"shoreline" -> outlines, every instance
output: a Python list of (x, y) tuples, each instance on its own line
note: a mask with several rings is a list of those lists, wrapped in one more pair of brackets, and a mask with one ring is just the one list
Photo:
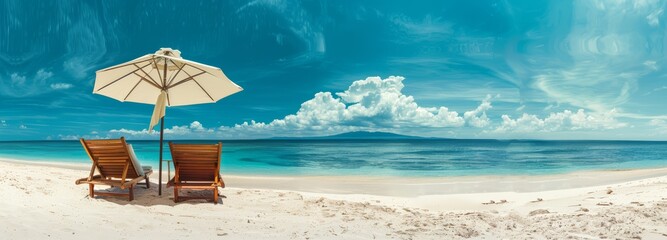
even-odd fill
[[(332, 176), (285, 176), (263, 175), (223, 174), (227, 187), (234, 188), (275, 190), (290, 191), (296, 191), (308, 193), (339, 194), (361, 194), (394, 197), (414, 197), (438, 195), (509, 192), (524, 193), (595, 187), (663, 176), (667, 176), (667, 168), (657, 168), (655, 169), (597, 170), (586, 170), (557, 174), (533, 175), (491, 175), (436, 177), (378, 176), (350, 176), (346, 175)], [(0, 162), (52, 167), (86, 171), (90, 170), (90, 165), (82, 163), (60, 163), (4, 158), (0, 158)], [(166, 166), (163, 170), (163, 184), (169, 181)], [(152, 180), (157, 182), (158, 169), (154, 168)]]

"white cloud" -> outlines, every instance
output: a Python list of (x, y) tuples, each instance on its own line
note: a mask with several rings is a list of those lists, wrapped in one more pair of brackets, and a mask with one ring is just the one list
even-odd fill
[(17, 85), (21, 85), (25, 84), (26, 80), (26, 77), (17, 73), (12, 73), (10, 77), (11, 81), (12, 84)]
[[(202, 138), (235, 139), (264, 138), (278, 136), (320, 136), (352, 131), (383, 131), (430, 136), (435, 132), (444, 133), (449, 131), (448, 136), (458, 136), (462, 133), (470, 133), (474, 129), (481, 129), (481, 133), (527, 133), (564, 132), (615, 129), (628, 126), (616, 119), (622, 115), (614, 109), (602, 112), (591, 112), (581, 109), (574, 112), (569, 110), (551, 113), (544, 117), (524, 113), (516, 119), (502, 114), (502, 121), (495, 124), (486, 114), (492, 108), (491, 95), (487, 95), (476, 108), (460, 114), (443, 106), (433, 107), (420, 106), (413, 97), (402, 93), (404, 77), (394, 76), (385, 79), (378, 77), (371, 77), (353, 82), (347, 89), (339, 93), (323, 92), (316, 93), (313, 98), (304, 102), (296, 113), (267, 122), (250, 121), (230, 126), (206, 127), (198, 120), (186, 125), (166, 128), (164, 133), (174, 138), (188, 138), (193, 139)], [(148, 130), (115, 129), (108, 132), (108, 137), (128, 136), (134, 139), (155, 139), (160, 132), (155, 131), (149, 134)]]
[(563, 131), (586, 130), (614, 129), (626, 126), (626, 124), (615, 120), (616, 110), (612, 110), (605, 113), (586, 113), (583, 109), (579, 109), (576, 113), (568, 110), (561, 112), (552, 113), (548, 116), (544, 118), (539, 118), (538, 116), (524, 113), (521, 117), (514, 119), (507, 115), (502, 115), (502, 124), (495, 129), (496, 132), (550, 132)]
[(398, 132), (403, 128), (421, 128), (425, 129), (434, 128), (461, 127), (465, 126), (467, 120), (469, 126), (478, 127), (483, 127), (488, 125), (490, 121), (486, 115), (485, 111), (491, 108), (490, 97), (484, 100), (481, 105), (474, 110), (466, 112), (464, 116), (443, 106), (437, 107), (423, 107), (418, 105), (412, 96), (407, 96), (402, 93), (404, 77), (393, 76), (385, 79), (378, 77), (371, 77), (353, 82), (347, 90), (336, 94), (337, 98), (329, 92), (321, 92), (316, 94), (314, 98), (303, 103), (297, 113), (288, 115), (281, 119), (277, 119), (267, 123), (259, 122), (253, 122), (236, 125), (230, 129), (240, 129), (252, 132), (265, 132), (294, 133), (306, 135), (322, 135), (355, 130), (374, 130), (391, 129)]
[[(204, 136), (200, 133), (214, 133), (215, 129), (208, 129), (203, 126), (199, 121), (193, 121), (190, 125), (186, 126), (174, 126), (171, 128), (165, 128), (164, 131), (165, 134), (181, 136), (199, 136)], [(108, 132), (113, 136), (120, 135), (129, 135), (138, 137), (155, 136), (159, 136), (159, 131), (153, 131), (149, 133), (148, 129), (137, 130), (133, 130), (123, 128), (119, 129), (113, 129)]]
[(202, 124), (198, 121), (195, 121), (190, 124), (189, 129), (199, 132), (210, 132), (214, 131), (212, 129), (208, 129), (204, 128)]
[(113, 129), (108, 132), (111, 134), (118, 134), (123, 135), (127, 134), (135, 136), (138, 135), (157, 135), (160, 133), (155, 131), (148, 133), (150, 132), (146, 129), (140, 130), (132, 130), (128, 129), (123, 128), (119, 129)]
[(39, 69), (36, 73), (35, 76), (35, 80), (39, 82), (46, 80), (50, 78), (54, 75), (53, 72), (47, 71), (43, 69)]
[[(437, 107), (423, 107), (418, 105), (412, 96), (404, 95), (402, 91), (404, 78), (399, 76), (392, 76), (385, 79), (378, 77), (371, 77), (353, 82), (345, 91), (334, 94), (330, 92), (319, 92), (311, 99), (301, 104), (301, 108), (297, 112), (267, 123), (251, 121), (231, 126), (222, 126), (215, 129), (207, 129), (200, 122), (196, 121), (187, 126), (176, 126), (166, 129), (164, 133), (185, 136), (194, 135), (199, 136), (203, 135), (240, 138), (280, 136), (304, 136), (327, 135), (350, 131), (363, 130), (371, 130), (380, 131), (384, 130), (399, 131), (403, 129), (424, 129), (462, 127), (467, 126), (480, 128), (488, 126), (492, 121), (486, 116), (486, 111), (491, 108), (491, 97), (487, 96), (476, 109), (466, 112), (462, 115), (443, 106)], [(128, 134), (134, 136), (156, 135), (156, 132), (149, 134), (147, 129), (139, 130), (115, 129), (110, 131), (111, 134)]]
[(19, 124), (19, 129), (27, 129), (29, 128), (25, 125), (21, 124), (20, 126)]
[(3, 95), (13, 97), (27, 97), (42, 94), (52, 90), (49, 86), (49, 80), (53, 77), (54, 73), (43, 69), (39, 69), (31, 76), (26, 74), (15, 72), (9, 75), (9, 79), (4, 79), (0, 75), (0, 95)]
[(64, 83), (54, 83), (50, 85), (51, 88), (55, 90), (62, 90), (72, 88), (73, 86), (72, 84)]
[(491, 121), (486, 115), (486, 111), (492, 108), (490, 100), (492, 96), (488, 95), (483, 101), (482, 104), (478, 106), (475, 110), (464, 112), (464, 118), (469, 126), (477, 127), (480, 128), (485, 127), (489, 125)]
[(4, 126), (2, 127), (7, 126), (7, 124), (5, 120), (0, 120), (0, 126)]
[(79, 140), (80, 138), (89, 139), (109, 139), (110, 137), (109, 135), (105, 136), (101, 136), (96, 133), (91, 133), (91, 135), (65, 135), (61, 134), (56, 136), (57, 137), (51, 136), (49, 136), (45, 139), (50, 140), (54, 139), (67, 140)]
[[(404, 86), (402, 82), (405, 78), (398, 76), (392, 76), (385, 79), (378, 77), (371, 77), (353, 82), (346, 91), (336, 94), (340, 99), (333, 98), (330, 93), (323, 93), (328, 102), (316, 103), (318, 108), (336, 107), (332, 109), (339, 113), (342, 118), (339, 122), (355, 126), (360, 123), (367, 122), (374, 126), (394, 127), (407, 126), (440, 127), (459, 127), (464, 125), (465, 121), (457, 112), (451, 111), (446, 107), (422, 107), (417, 104), (412, 96), (405, 95), (401, 92)], [(297, 118), (307, 117), (314, 109), (304, 106), (307, 101), (297, 113)], [(315, 99), (309, 101), (317, 100), (317, 94)]]

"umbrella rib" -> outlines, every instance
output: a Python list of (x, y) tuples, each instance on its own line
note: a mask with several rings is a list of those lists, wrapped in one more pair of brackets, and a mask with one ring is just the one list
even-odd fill
[(159, 78), (162, 79), (162, 77), (159, 70), (158, 65), (153, 56), (153, 62), (151, 62), (155, 65), (155, 69), (158, 69), (157, 73), (158, 73)]
[[(115, 83), (124, 78), (134, 73), (136, 73), (137, 70), (138, 72), (141, 68), (139, 68), (126, 74), (119, 78), (107, 84), (96, 90), (97, 91), (99, 91), (105, 88), (110, 85)], [(151, 64), (151, 63), (148, 64), (142, 67), (145, 67)]]
[(129, 96), (135, 89), (139, 84), (141, 82), (145, 79), (141, 78), (134, 86), (127, 94), (126, 97), (122, 100), (125, 101)]
[(104, 71), (108, 71), (123, 67), (136, 64), (139, 63), (145, 62), (147, 61), (151, 61), (151, 59), (147, 59), (145, 60), (124, 64), (119, 65), (111, 67), (107, 69), (104, 69)]
[(161, 87), (153, 82), (150, 81), (144, 77), (136, 73), (133, 73), (137, 76), (142, 80), (145, 81), (151, 85), (159, 89), (161, 89)]
[(194, 79), (193, 80), (204, 92), (211, 100), (212, 101), (214, 101), (215, 103), (215, 101), (207, 91)]
[[(194, 65), (189, 64), (185, 63), (184, 64), (194, 68), (203, 72), (209, 73), (207, 71), (200, 68)], [(212, 75), (214, 74), (208, 73)]]
[[(185, 66), (187, 64), (183, 64), (178, 70), (172, 77), (168, 83), (167, 84), (167, 85), (171, 84), (176, 77), (181, 71)], [(173, 60), (169, 59), (169, 61), (173, 63), (175, 65), (177, 65)]]
[[(155, 82), (155, 85), (159, 85), (150, 75), (143, 70), (143, 68), (140, 68), (142, 73), (144, 73), (149, 79), (150, 77), (151, 82), (152, 80), (154, 84)], [(143, 76), (142, 78), (144, 78)]]
[(190, 74), (185, 70), (183, 71), (187, 76), (188, 77), (183, 79), (183, 80), (191, 78), (193, 78), (191, 74)]
[[(186, 71), (183, 72), (187, 75), (189, 75), (187, 76), (193, 80), (191, 81), (194, 81), (204, 92), (211, 100), (215, 102), (215, 101), (207, 91), (202, 87), (199, 82), (195, 80), (193, 76), (192, 76)], [(203, 72), (201, 73), (207, 72), (200, 69)]]
[(176, 84), (173, 84), (167, 87), (167, 89), (174, 87), (183, 83), (194, 79), (194, 77), (201, 75), (207, 72), (202, 72), (191, 76), (190, 76), (187, 78), (175, 83)]
[(163, 58), (164, 60), (164, 75), (162, 79), (162, 86), (167, 86), (166, 79), (167, 81), (167, 58)]

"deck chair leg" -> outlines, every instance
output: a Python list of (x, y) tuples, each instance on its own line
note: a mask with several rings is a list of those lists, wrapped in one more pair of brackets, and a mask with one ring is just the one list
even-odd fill
[(135, 186), (130, 186), (129, 189), (129, 201), (133, 201), (134, 197), (133, 187)]
[(90, 198), (94, 198), (94, 184), (89, 184), (89, 196)]
[(178, 189), (175, 185), (174, 188), (174, 202), (178, 202)]
[(146, 187), (147, 189), (150, 188), (149, 179), (150, 178), (146, 177), (145, 182), (146, 183)]

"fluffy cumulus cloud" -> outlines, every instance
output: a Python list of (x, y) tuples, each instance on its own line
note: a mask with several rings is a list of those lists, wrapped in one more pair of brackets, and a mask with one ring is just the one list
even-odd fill
[[(487, 95), (476, 108), (460, 113), (443, 106), (433, 107), (420, 106), (413, 97), (403, 93), (404, 77), (392, 76), (385, 79), (378, 77), (371, 77), (353, 82), (346, 90), (337, 93), (325, 92), (316, 93), (312, 99), (305, 101), (297, 112), (268, 122), (249, 121), (231, 126), (206, 127), (196, 120), (189, 125), (175, 126), (165, 129), (165, 134), (178, 138), (220, 138), (237, 139), (260, 138), (279, 136), (314, 136), (329, 135), (352, 131), (382, 131), (428, 135), (436, 130), (440, 132), (453, 132), (467, 131), (492, 134), (519, 133), (561, 132), (617, 129), (628, 125), (617, 120), (620, 114), (614, 109), (607, 111), (589, 111), (582, 109), (575, 111), (567, 110), (551, 113), (546, 116), (541, 116), (525, 113), (515, 118), (504, 114), (495, 122), (486, 114), (492, 107), (492, 95)], [(122, 129), (115, 129), (108, 132), (107, 137), (127, 136), (134, 139), (153, 138), (159, 134), (157, 131)], [(653, 121), (651, 125), (658, 126), (667, 125), (663, 122)]]
[(486, 127), (490, 121), (485, 112), (491, 108), (490, 96), (486, 98), (479, 107), (462, 115), (443, 106), (437, 107), (420, 107), (413, 97), (402, 93), (404, 77), (394, 76), (384, 79), (378, 77), (371, 77), (353, 82), (347, 90), (334, 94), (327, 92), (316, 93), (314, 98), (303, 103), (300, 109), (295, 113), (268, 123), (254, 122), (240, 124), (232, 127), (236, 129), (244, 129), (252, 131), (267, 130), (278, 132), (285, 131), (295, 131), (306, 135), (325, 134), (357, 130), (376, 130), (391, 129), (399, 131), (403, 128), (440, 128), (469, 126), (474, 127)]
[(626, 126), (626, 124), (618, 121), (615, 117), (617, 113), (615, 109), (605, 113), (588, 113), (582, 109), (575, 112), (568, 110), (562, 112), (552, 113), (543, 118), (533, 115), (524, 113), (522, 116), (514, 119), (507, 115), (502, 115), (502, 123), (495, 130), (495, 132), (549, 132), (564, 131), (587, 130), (595, 130), (614, 129)]
[(464, 114), (464, 118), (467, 124), (471, 126), (480, 128), (488, 126), (492, 121), (486, 116), (486, 111), (492, 108), (491, 101), (490, 103), (491, 96), (487, 94), (487, 96), (478, 107), (474, 110), (465, 112)]
[[(231, 126), (223, 126), (216, 128), (206, 128), (200, 123), (196, 121), (188, 126), (176, 126), (165, 129), (165, 134), (182, 135), (212, 136), (240, 138), (280, 136), (307, 136), (326, 135), (359, 130), (378, 131), (398, 131), (417, 128), (425, 129), (438, 128), (470, 127), (479, 128), (488, 126), (492, 121), (486, 116), (486, 111), (491, 108), (491, 97), (487, 96), (477, 108), (460, 114), (443, 106), (437, 107), (425, 107), (418, 104), (413, 97), (402, 93), (404, 77), (392, 76), (385, 79), (378, 77), (371, 77), (353, 82), (345, 91), (333, 94), (329, 92), (319, 92), (311, 99), (303, 103), (297, 112), (267, 123), (251, 121)], [(138, 137), (156, 133), (149, 133), (147, 129), (138, 131), (125, 129), (110, 130), (111, 134), (127, 134)]]

